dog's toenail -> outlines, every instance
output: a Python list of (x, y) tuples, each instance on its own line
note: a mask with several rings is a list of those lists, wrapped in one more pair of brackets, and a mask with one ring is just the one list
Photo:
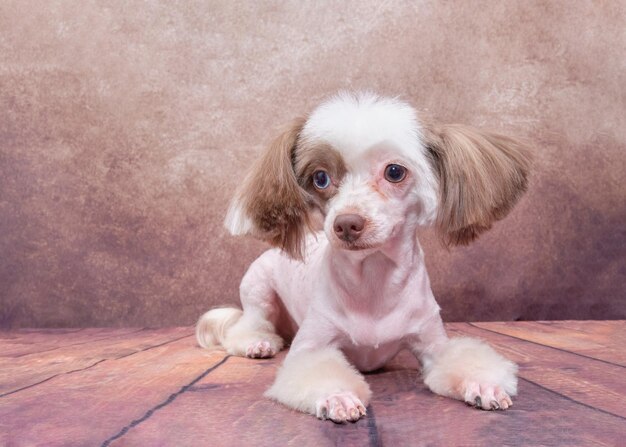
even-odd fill
[(496, 402), (495, 400), (491, 402), (491, 408), (496, 410), (500, 409), (500, 406), (497, 401)]
[(475, 399), (474, 403), (475, 407), (482, 407), (482, 401), (480, 396), (477, 396)]

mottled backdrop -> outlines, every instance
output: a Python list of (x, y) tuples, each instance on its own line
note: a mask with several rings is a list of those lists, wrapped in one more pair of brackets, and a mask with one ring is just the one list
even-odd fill
[(536, 167), (530, 190), (512, 214), (471, 247), (445, 251), (429, 230), (421, 235), (434, 287), (447, 320), (626, 318), (625, 287), (626, 14), (624, 1), (306, 1), (263, 2), (199, 1), (3, 1), (0, 7), (0, 327), (39, 326), (158, 326), (190, 324), (212, 304), (237, 302), (238, 281), (248, 265), (265, 247), (252, 239), (228, 237), (221, 225), (227, 201), (250, 163), (279, 127), (340, 88), (369, 89), (400, 96), (443, 120), (483, 126), (527, 139), (535, 148)]

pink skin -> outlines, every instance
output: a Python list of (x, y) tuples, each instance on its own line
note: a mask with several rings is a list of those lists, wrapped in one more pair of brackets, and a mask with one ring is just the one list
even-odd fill
[[(312, 248), (305, 264), (289, 259), (277, 249), (269, 250), (253, 263), (244, 281), (270, 281), (288, 312), (299, 328), (288, 355), (294, 355), (299, 352), (333, 346), (344, 351), (348, 358), (359, 370), (368, 371), (380, 368), (403, 348), (433, 348), (435, 344), (445, 342), (447, 338), (439, 316), (439, 308), (431, 291), (421, 249), (414, 237), (406, 239), (399, 235), (381, 251), (350, 251), (334, 248), (323, 234), (317, 234), (317, 242), (311, 239)], [(277, 272), (276, 277), (267, 278), (267, 272)], [(277, 328), (279, 332), (286, 328)]]

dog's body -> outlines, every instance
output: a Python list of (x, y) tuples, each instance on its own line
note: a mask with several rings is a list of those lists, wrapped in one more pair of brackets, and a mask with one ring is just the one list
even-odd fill
[[(508, 212), (525, 188), (528, 162), (521, 147), (511, 139), (458, 126), (428, 127), (419, 122), (413, 108), (400, 101), (363, 94), (336, 96), (278, 138), (255, 167), (230, 207), (226, 226), (235, 234), (250, 233), (281, 247), (269, 250), (254, 262), (242, 280), (240, 292), (243, 309), (215, 309), (202, 316), (197, 326), (197, 339), (204, 348), (220, 344), (231, 354), (252, 357), (273, 357), (284, 345), (283, 339), (295, 336), (285, 362), (267, 395), (291, 407), (339, 422), (362, 417), (371, 393), (362, 376), (355, 370), (370, 371), (383, 366), (402, 349), (409, 348), (422, 362), (425, 383), (434, 392), (469, 402), (485, 409), (507, 409), (517, 389), (516, 366), (482, 342), (469, 338), (447, 339), (415, 234), (419, 227), (436, 223), (448, 244), (468, 243)], [(323, 232), (307, 232), (315, 226), (316, 217), (323, 219)]]
[[(277, 306), (269, 313), (277, 316), (276, 321), (284, 322), (277, 332), (292, 332), (294, 324), (299, 330), (290, 350), (295, 354), (300, 350), (317, 349), (333, 346), (344, 352), (350, 362), (362, 371), (370, 371), (382, 367), (402, 348), (410, 348), (419, 344), (419, 335), (425, 326), (434, 324), (440, 329), (439, 309), (431, 292), (421, 253), (414, 257), (413, 247), (392, 247), (397, 253), (371, 254), (356, 262), (342, 258), (343, 252), (335, 253), (323, 233), (310, 237), (306, 252), (308, 262), (294, 261), (277, 249), (269, 250), (253, 263), (242, 283), (243, 290), (259, 284), (267, 284), (269, 289), (260, 294), (257, 288), (252, 296), (246, 295), (246, 300), (255, 300), (254, 305)], [(283, 307), (294, 322), (280, 316)], [(433, 336), (446, 338), (443, 331)]]

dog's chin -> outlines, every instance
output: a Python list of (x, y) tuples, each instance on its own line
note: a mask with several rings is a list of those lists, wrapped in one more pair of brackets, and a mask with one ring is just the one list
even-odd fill
[(342, 242), (339, 246), (338, 248), (349, 251), (362, 251), (372, 249), (376, 247), (370, 244), (362, 243), (361, 243), (357, 241), (353, 242)]
[(354, 241), (350, 242), (344, 241), (334, 237), (331, 241), (332, 246), (337, 249), (346, 251), (351, 252), (357, 252), (366, 253), (380, 248), (383, 244), (379, 242), (375, 241), (366, 240), (358, 239)]
[(325, 231), (325, 234), (333, 249), (339, 250), (347, 252), (368, 254), (374, 251), (382, 249), (390, 240), (390, 235), (379, 232), (365, 232), (357, 239), (353, 241), (346, 241), (339, 238), (332, 232)]

